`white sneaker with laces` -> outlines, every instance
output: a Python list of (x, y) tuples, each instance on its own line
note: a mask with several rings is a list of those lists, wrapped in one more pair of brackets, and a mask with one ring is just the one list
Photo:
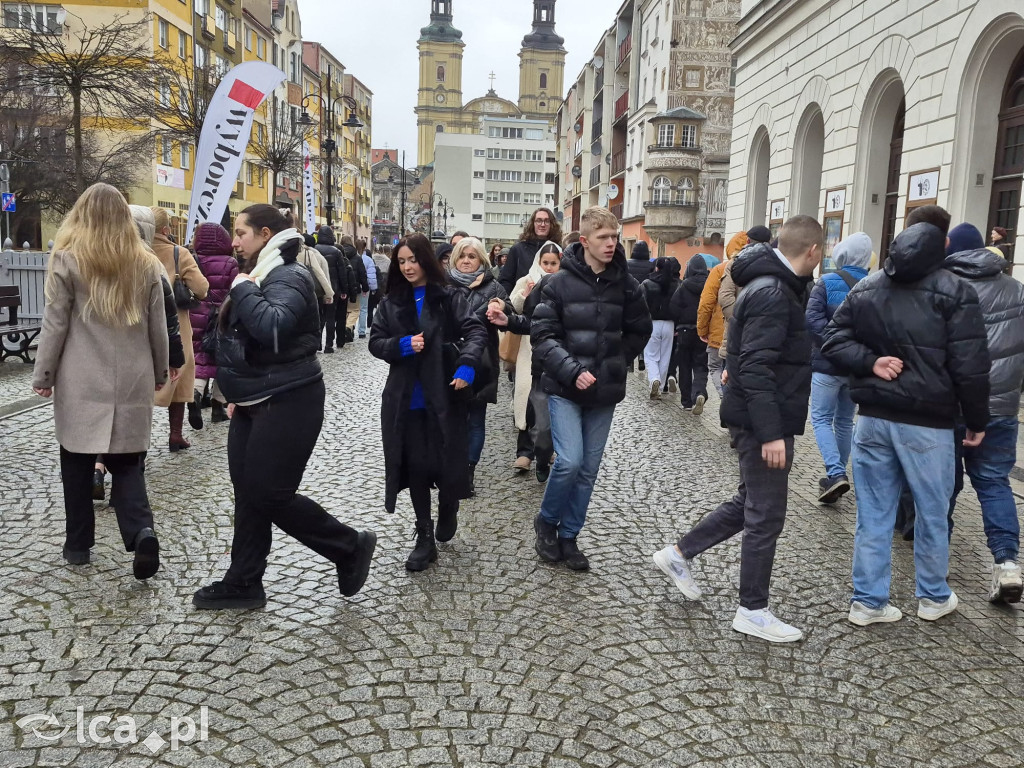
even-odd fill
[(653, 560), (659, 569), (672, 579), (679, 591), (688, 599), (697, 600), (701, 598), (702, 592), (693, 579), (690, 569), (690, 562), (676, 553), (675, 546), (671, 545), (653, 554)]
[(652, 399), (659, 399), (661, 392), (661, 383), (659, 380), (655, 380), (651, 382), (650, 397)]
[(678, 386), (676, 378), (670, 375), (667, 380), (667, 388), (670, 393), (678, 393)]
[(919, 600), (919, 605), (917, 614), (920, 619), (930, 621), (935, 621), (955, 611), (958, 605), (958, 598), (955, 593), (951, 592), (950, 597), (944, 601), (938, 602), (923, 598)]
[(1021, 568), (1016, 562), (1010, 561), (993, 565), (992, 585), (988, 600), (994, 603), (1015, 603), (1020, 601), (1024, 590), (1024, 581)]
[(860, 626), (866, 626), (876, 623), (896, 622), (902, 619), (902, 611), (888, 603), (882, 607), (877, 609), (871, 608), (858, 601), (852, 601), (848, 617), (851, 623)]
[(699, 415), (702, 413), (704, 406), (706, 402), (706, 397), (703, 395), (698, 395), (698, 396), (692, 410), (693, 415)]
[(739, 606), (732, 624), (733, 629), (739, 632), (775, 643), (783, 643), (800, 641), (803, 637), (803, 633), (798, 629), (784, 623), (774, 616), (769, 609), (751, 610)]

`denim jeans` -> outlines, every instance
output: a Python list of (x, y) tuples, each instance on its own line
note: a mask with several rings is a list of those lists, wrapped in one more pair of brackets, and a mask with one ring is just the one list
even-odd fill
[(888, 602), (891, 582), (891, 551), (893, 531), (901, 491), (905, 483), (913, 494), (917, 512), (914, 549), (917, 597), (942, 602), (950, 597), (947, 580), (949, 548), (947, 514), (954, 483), (954, 435), (952, 429), (936, 429), (899, 423), (862, 415), (856, 425), (852, 459), (856, 487), (857, 519), (853, 559), (853, 599), (871, 608), (880, 608)]
[(548, 399), (554, 449), (557, 456), (547, 483), (539, 514), (547, 522), (558, 527), (560, 538), (575, 538), (582, 529), (613, 418), (615, 406), (597, 407), (582, 407), (567, 399), (552, 395)]
[(358, 336), (362, 337), (367, 334), (367, 322), (369, 298), (369, 293), (361, 293), (359, 300), (359, 312), (356, 329)]
[(1009, 474), (1015, 464), (1018, 423), (1016, 417), (1002, 417), (991, 420), (986, 429), (985, 436), (980, 446), (963, 448), (963, 462), (957, 462), (955, 488), (950, 505), (950, 533), (952, 529), (952, 515), (958, 493), (963, 487), (963, 474), (965, 470), (971, 481), (981, 506), (983, 522), (989, 548), (996, 562), (1016, 561), (1019, 550), (1019, 523), (1015, 501), (1009, 482)]
[(851, 449), (855, 405), (851, 398), (848, 381), (845, 377), (817, 373), (813, 373), (811, 395), (811, 421), (818, 446), (825, 465), (826, 475), (829, 479), (845, 475)]
[(487, 404), (488, 403), (474, 400), (467, 404), (468, 432), (468, 448), (469, 464), (474, 465), (479, 462), (485, 441)]
[(724, 386), (722, 383), (722, 373), (725, 367), (725, 359), (721, 356), (719, 348), (708, 346), (707, 350), (708, 368), (713, 385), (720, 397), (724, 394)]

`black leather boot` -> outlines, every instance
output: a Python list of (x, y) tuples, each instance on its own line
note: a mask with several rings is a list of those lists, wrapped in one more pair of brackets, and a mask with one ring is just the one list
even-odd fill
[(229, 417), (227, 415), (225, 405), (218, 401), (214, 400), (211, 407), (211, 423), (218, 423), (227, 421)]
[(451, 503), (439, 503), (438, 514), (438, 519), (435, 533), (436, 541), (443, 542), (451, 541), (457, 531), (458, 521), (457, 517), (459, 508), (459, 502), (453, 502)]
[(416, 533), (417, 533), (416, 544), (405, 564), (406, 569), (410, 571), (423, 571), (432, 563), (437, 560), (437, 550), (433, 531), (431, 526), (427, 525), (417, 524)]

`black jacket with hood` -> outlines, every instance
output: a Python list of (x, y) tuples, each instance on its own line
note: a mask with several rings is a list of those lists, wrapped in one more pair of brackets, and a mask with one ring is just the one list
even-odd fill
[(318, 231), (316, 248), (324, 257), (328, 264), (330, 281), (336, 297), (341, 294), (347, 294), (349, 286), (346, 267), (343, 261), (343, 253), (336, 247), (334, 232), (330, 227), (323, 226)]
[(534, 262), (537, 251), (546, 243), (547, 239), (531, 239), (520, 241), (514, 244), (510, 250), (506, 261), (500, 272), (498, 280), (509, 296), (512, 292), (518, 280), (528, 274)]
[(672, 318), (677, 325), (696, 330), (697, 324), (698, 309), (702, 292), (709, 276), (709, 271), (705, 259), (699, 254), (692, 257), (688, 263), (683, 279), (677, 288), (671, 299)]
[(453, 283), (451, 288), (462, 295), (466, 300), (469, 310), (481, 323), (487, 331), (487, 344), (479, 364), (475, 370), (473, 388), (477, 402), (497, 403), (498, 383), (500, 372), (500, 362), (498, 354), (499, 337), (497, 327), (488, 321), (486, 315), (489, 304), (492, 299), (502, 300), (505, 313), (515, 313), (508, 300), (508, 296), (489, 270), (484, 270), (481, 284), (473, 288)]
[(645, 241), (640, 240), (634, 244), (630, 257), (627, 261), (627, 267), (630, 275), (640, 283), (647, 279), (651, 274), (654, 268), (654, 264), (650, 261), (650, 253), (648, 245)]
[[(576, 242), (565, 251), (559, 272), (545, 278), (540, 286), (541, 296), (531, 321), (531, 339), (535, 361), (539, 361), (543, 369), (541, 385), (544, 392), (567, 399), (585, 407), (613, 406), (624, 399), (626, 391), (627, 363), (643, 350), (652, 332), (652, 321), (639, 285), (628, 273), (624, 249), (618, 244), (613, 259), (602, 272), (595, 274), (585, 260), (583, 246)], [(596, 382), (585, 390), (576, 389), (577, 378), (586, 370), (596, 377)]]
[(655, 270), (641, 285), (652, 320), (669, 321), (675, 320), (671, 309), (671, 301), (680, 284), (679, 275), (679, 262), (673, 258), (658, 258)]
[(370, 291), (365, 266), (363, 263), (362, 258), (353, 245), (343, 244), (341, 247), (341, 251), (346, 258), (352, 271), (349, 276), (350, 284), (349, 299), (350, 303), (358, 303), (360, 294)]
[[(985, 327), (976, 292), (970, 285), (942, 267), (945, 260), (945, 236), (937, 226), (921, 222), (906, 229), (896, 237), (883, 269), (858, 282), (838, 309), (824, 334), (822, 353), (840, 371), (850, 375), (851, 397), (859, 405), (861, 415), (914, 425), (942, 429), (953, 428), (961, 409), (967, 428), (981, 433), (989, 422), (989, 355)], [(890, 382), (873, 375), (874, 363), (882, 356), (895, 356), (903, 361), (902, 373)]]
[(811, 342), (805, 320), (806, 293), (811, 278), (797, 275), (769, 245), (759, 243), (744, 249), (732, 267), (732, 278), (743, 290), (736, 304), (728, 332), (727, 365), (729, 379), (720, 410), (722, 424), (751, 431), (762, 444), (804, 433), (811, 385)]

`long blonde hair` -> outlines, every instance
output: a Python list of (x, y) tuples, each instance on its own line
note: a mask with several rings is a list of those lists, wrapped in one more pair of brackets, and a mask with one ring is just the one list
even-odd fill
[(61, 253), (75, 260), (82, 279), (88, 285), (89, 297), (81, 312), (86, 320), (93, 312), (101, 323), (112, 326), (133, 326), (142, 322), (143, 306), (148, 300), (147, 287), (159, 262), (144, 246), (126, 200), (116, 188), (104, 183), (96, 183), (88, 188), (78, 199), (56, 233), (49, 263), (45, 293), (48, 300), (54, 299), (55, 288), (52, 272), (56, 254)]

